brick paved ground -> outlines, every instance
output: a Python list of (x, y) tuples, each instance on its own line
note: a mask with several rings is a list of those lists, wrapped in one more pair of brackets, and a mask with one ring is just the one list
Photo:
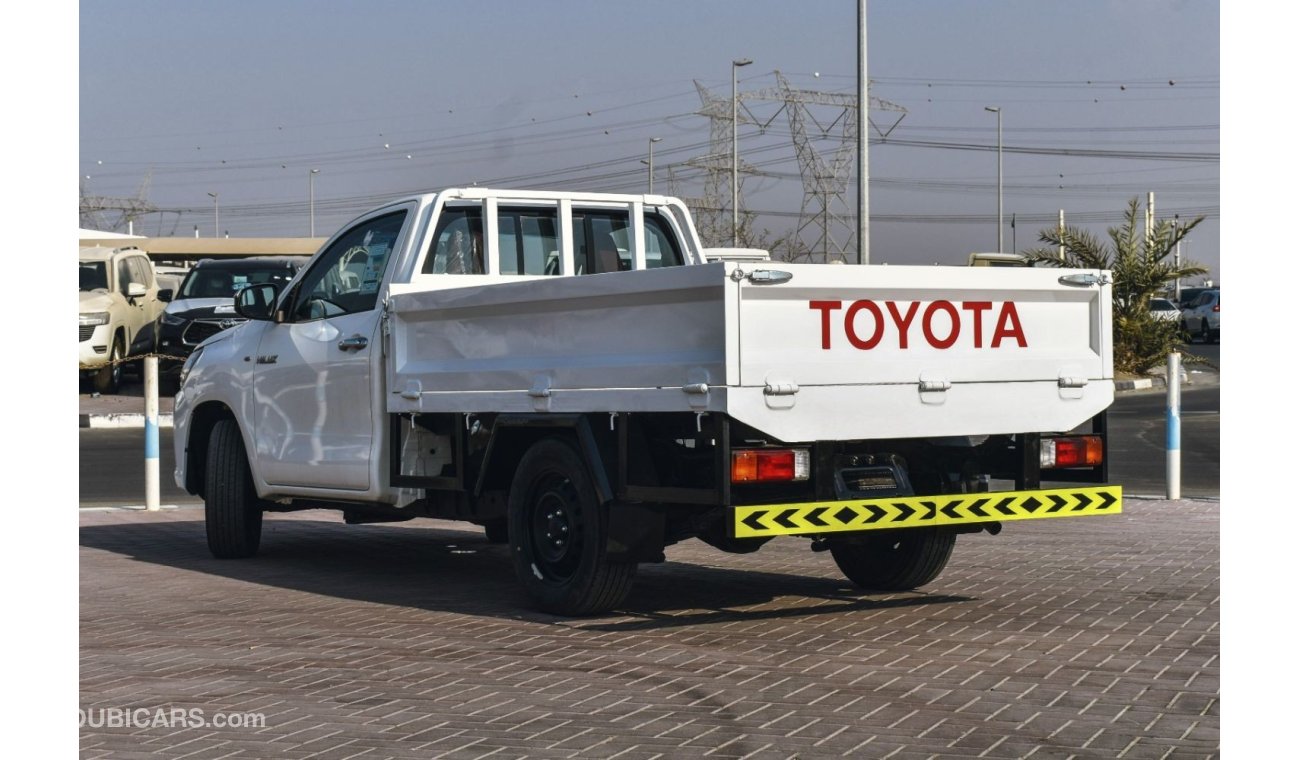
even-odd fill
[(184, 708), (265, 714), (265, 728), (81, 728), (83, 757), (296, 758), (562, 757), (1153, 758), (1217, 757), (1219, 749), (1219, 512), (1217, 502), (1129, 501), (1123, 516), (1008, 524), (1001, 536), (962, 535), (946, 573), (923, 593), (863, 595), (851, 591), (826, 554), (812, 554), (798, 539), (777, 540), (753, 555), (726, 556), (695, 541), (669, 548), (667, 564), (644, 567), (633, 595), (619, 614), (571, 621), (529, 611), (511, 573), (504, 547), (487, 544), (465, 524), (422, 521), (397, 525), (348, 526), (326, 511), (268, 517), (260, 558), (221, 562), (208, 558), (200, 511), (83, 513), (81, 535), (81, 708)]

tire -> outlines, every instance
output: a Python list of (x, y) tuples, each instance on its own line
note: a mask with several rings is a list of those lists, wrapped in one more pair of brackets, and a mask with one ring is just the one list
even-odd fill
[(947, 564), (956, 540), (956, 533), (933, 528), (873, 532), (858, 540), (833, 544), (830, 550), (836, 564), (848, 579), (861, 589), (895, 591), (912, 590), (933, 581)]
[(612, 562), (605, 554), (609, 515), (599, 502), (584, 460), (570, 444), (552, 437), (535, 443), (524, 455), (513, 478), (508, 499), (508, 532), (516, 575), (538, 608), (548, 613), (567, 616), (588, 615), (606, 611), (620, 604), (630, 590), (638, 567), (635, 562)]
[(253, 556), (258, 552), (262, 527), (262, 505), (255, 492), (243, 441), (237, 423), (231, 419), (217, 421), (210, 435), (205, 474), (205, 519), (208, 547), (214, 557), (220, 559), (248, 558)]
[(1200, 332), (1201, 342), (1208, 345), (1212, 342), (1212, 336), (1208, 320), (1202, 320)]
[(109, 363), (94, 375), (94, 389), (97, 393), (110, 395), (117, 394), (120, 388), (124, 365), (120, 362), (124, 354), (123, 339), (120, 333), (114, 337), (109, 354)]

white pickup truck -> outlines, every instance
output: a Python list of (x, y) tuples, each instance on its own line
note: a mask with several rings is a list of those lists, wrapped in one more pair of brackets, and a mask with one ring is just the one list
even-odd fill
[(220, 558), (248, 557), (258, 551), (263, 512), (321, 508), (341, 509), (350, 524), (424, 517), (464, 520), (484, 526), (489, 540), (508, 542), (518, 578), (540, 609), (569, 616), (607, 610), (626, 597), (639, 563), (662, 561), (665, 546), (693, 537), (728, 552), (750, 552), (775, 536), (804, 536), (861, 588), (908, 590), (932, 581), (947, 563), (958, 533), (998, 532), (1007, 521), (1119, 513), (1120, 488), (1107, 484), (1105, 411), (1113, 399), (1109, 272), (1064, 269), (806, 265), (724, 255), (711, 263), (680, 200), (662, 196), (491, 190), (449, 189), (390, 203), (347, 224), (287, 286), (253, 285), (237, 294), (237, 311), (250, 321), (207, 339), (185, 363), (174, 415), (177, 484), (205, 500), (209, 549)]

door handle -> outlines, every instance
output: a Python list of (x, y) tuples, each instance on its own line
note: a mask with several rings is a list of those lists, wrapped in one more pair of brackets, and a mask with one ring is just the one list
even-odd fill
[(353, 336), (340, 340), (337, 345), (340, 350), (345, 351), (358, 351), (364, 348), (368, 345), (368, 339), (359, 334), (354, 334)]

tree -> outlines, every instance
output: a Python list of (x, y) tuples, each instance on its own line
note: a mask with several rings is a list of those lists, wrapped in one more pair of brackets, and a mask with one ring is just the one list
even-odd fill
[[(1201, 216), (1187, 223), (1176, 225), (1169, 219), (1156, 219), (1149, 237), (1139, 219), (1139, 199), (1129, 200), (1123, 224), (1108, 229), (1109, 243), (1104, 243), (1088, 231), (1069, 226), (1042, 230), (1038, 240), (1048, 246), (1024, 252), (1032, 265), (1111, 270), (1114, 283), (1112, 289), (1114, 361), (1116, 371), (1143, 374), (1164, 363), (1168, 354), (1176, 350), (1187, 340), (1177, 323), (1154, 318), (1149, 311), (1150, 299), (1160, 295), (1173, 280), (1205, 274), (1208, 268), (1192, 262), (1175, 263), (1173, 255), (1177, 244), (1205, 219)], [(1062, 246), (1065, 254), (1062, 260), (1058, 251)]]

